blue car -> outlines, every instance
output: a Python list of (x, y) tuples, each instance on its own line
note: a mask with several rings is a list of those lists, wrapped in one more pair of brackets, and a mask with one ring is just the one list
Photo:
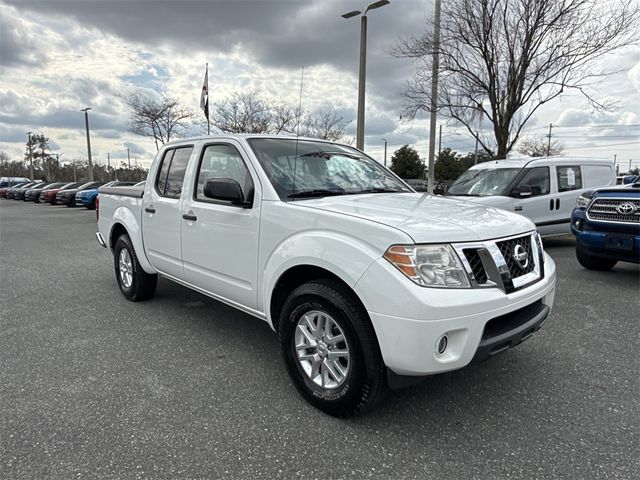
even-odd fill
[(572, 213), (571, 229), (577, 240), (576, 255), (579, 262), (582, 266), (588, 269), (605, 271), (613, 268), (618, 261), (640, 263), (640, 182), (629, 185), (599, 189), (585, 192), (577, 199), (575, 208)]
[[(98, 187), (93, 189), (89, 189), (78, 192), (75, 196), (75, 202), (76, 204), (85, 206), (88, 209), (95, 209), (95, 201), (98, 195)], [(113, 181), (107, 183), (101, 186), (107, 187), (124, 186), (134, 185), (134, 182), (127, 182)]]

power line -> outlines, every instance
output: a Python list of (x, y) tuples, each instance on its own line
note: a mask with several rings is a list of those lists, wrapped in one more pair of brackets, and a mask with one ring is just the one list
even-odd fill
[(635, 142), (613, 143), (597, 145), (589, 146), (567, 147), (566, 148), (570, 150), (581, 149), (586, 149), (601, 148), (615, 146), (629, 145), (633, 145), (640, 144), (640, 140)]

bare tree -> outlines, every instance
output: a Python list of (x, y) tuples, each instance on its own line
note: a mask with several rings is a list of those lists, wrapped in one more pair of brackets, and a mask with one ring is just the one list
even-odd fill
[(317, 112), (313, 115), (307, 115), (302, 123), (301, 133), (305, 136), (333, 141), (337, 141), (343, 137), (344, 131), (350, 122), (344, 120), (343, 116), (331, 106), (325, 109)]
[(268, 133), (272, 117), (271, 107), (255, 92), (247, 93), (235, 93), (229, 98), (215, 104), (212, 113), (211, 123), (220, 130), (226, 133)]
[(537, 137), (523, 137), (518, 143), (517, 149), (519, 153), (533, 157), (538, 157), (558, 155), (562, 154), (565, 148), (564, 145), (556, 141), (548, 142), (548, 139), (543, 136)]
[[(487, 152), (501, 159), (514, 147), (524, 126), (538, 108), (570, 90), (580, 91), (595, 109), (606, 108), (603, 100), (599, 99), (591, 88), (597, 81), (611, 72), (600, 72), (593, 68), (594, 61), (604, 55), (635, 41), (640, 29), (640, 8), (637, 3), (626, 0), (449, 0), (443, 4), (440, 52), (440, 74), (438, 110), (465, 126)], [(410, 37), (398, 42), (391, 53), (396, 56), (414, 59), (416, 66), (415, 75), (405, 88), (406, 105), (404, 114), (413, 119), (420, 111), (430, 111), (432, 34), (429, 28), (421, 37)], [(494, 132), (489, 139), (477, 133), (478, 125), (484, 118), (491, 123)]]
[(138, 93), (123, 98), (131, 113), (128, 129), (134, 134), (152, 137), (158, 151), (160, 146), (174, 138), (182, 135), (187, 125), (187, 121), (193, 116), (193, 112), (181, 106), (177, 99), (163, 95), (156, 98)]
[(330, 106), (311, 114), (302, 114), (297, 107), (283, 102), (271, 102), (261, 97), (259, 93), (254, 91), (246, 93), (236, 93), (224, 100), (215, 104), (212, 113), (211, 123), (225, 133), (256, 133), (295, 134), (334, 141), (342, 138), (349, 121), (345, 121), (335, 108)]

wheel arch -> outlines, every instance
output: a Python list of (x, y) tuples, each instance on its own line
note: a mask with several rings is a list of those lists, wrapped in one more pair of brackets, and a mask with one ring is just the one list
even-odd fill
[(351, 286), (337, 274), (323, 267), (311, 264), (301, 264), (290, 267), (280, 275), (275, 283), (270, 295), (268, 312), (271, 325), (273, 329), (277, 332), (279, 327), (278, 317), (279, 313), (289, 294), (299, 286), (314, 280), (323, 279), (327, 279), (338, 284), (350, 293), (362, 309), (366, 310), (360, 298)]
[(146, 254), (142, 240), (142, 232), (135, 220), (132, 221), (132, 213), (128, 210), (118, 209), (114, 215), (113, 222), (110, 228), (108, 242), (109, 247), (113, 253), (116, 241), (120, 235), (125, 234), (129, 236), (139, 262), (143, 270), (149, 274), (156, 274), (157, 272), (147, 259)]

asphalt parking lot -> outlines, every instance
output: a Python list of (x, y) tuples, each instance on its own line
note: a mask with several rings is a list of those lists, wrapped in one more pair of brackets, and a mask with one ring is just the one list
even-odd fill
[(95, 242), (95, 212), (0, 199), (0, 478), (319, 478), (477, 479), (508, 478), (635, 478), (640, 468), (640, 353), (640, 271), (637, 265), (620, 264), (610, 273), (586, 271), (577, 264), (571, 237), (544, 242), (558, 266), (556, 306), (545, 327), (521, 346), (480, 365), (430, 378), (416, 387), (392, 393), (378, 410), (361, 417), (340, 421), (317, 411), (302, 399), (290, 383), (280, 359), (276, 337), (265, 323), (162, 279), (154, 300), (136, 304), (126, 301), (117, 288), (110, 253)]

